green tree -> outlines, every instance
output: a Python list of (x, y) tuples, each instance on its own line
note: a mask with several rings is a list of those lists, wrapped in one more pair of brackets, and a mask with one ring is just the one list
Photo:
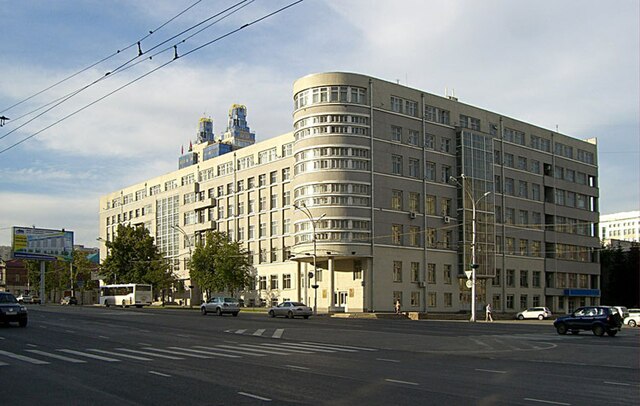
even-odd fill
[(204, 242), (198, 243), (193, 253), (189, 266), (191, 278), (198, 286), (209, 294), (213, 291), (229, 292), (233, 296), (236, 292), (244, 289), (249, 286), (251, 266), (247, 253), (238, 242), (230, 241), (227, 235), (222, 232), (207, 232)]
[(153, 284), (156, 290), (167, 288), (176, 280), (167, 261), (165, 261), (162, 254), (154, 243), (154, 239), (144, 227), (136, 227), (120, 224), (117, 229), (117, 233), (114, 239), (106, 242), (107, 256), (101, 265), (101, 273), (109, 283), (144, 283)]

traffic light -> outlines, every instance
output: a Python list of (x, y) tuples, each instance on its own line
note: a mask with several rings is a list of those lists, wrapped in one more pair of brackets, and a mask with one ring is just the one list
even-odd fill
[(313, 272), (309, 272), (308, 275), (309, 279), (313, 279), (314, 275)]

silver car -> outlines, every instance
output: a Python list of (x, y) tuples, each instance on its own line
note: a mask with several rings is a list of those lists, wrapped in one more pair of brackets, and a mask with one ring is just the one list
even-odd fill
[(208, 301), (201, 304), (200, 308), (202, 316), (210, 312), (213, 312), (221, 316), (226, 313), (231, 314), (235, 317), (239, 314), (240, 308), (238, 299), (233, 298), (229, 297), (211, 297)]
[(283, 316), (294, 319), (293, 318), (297, 316), (301, 316), (307, 319), (312, 315), (312, 309), (304, 304), (299, 302), (286, 301), (271, 308), (268, 313), (270, 317)]

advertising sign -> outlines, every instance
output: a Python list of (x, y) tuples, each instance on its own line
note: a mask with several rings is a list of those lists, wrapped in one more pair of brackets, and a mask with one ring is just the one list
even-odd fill
[(45, 229), (30, 227), (20, 227), (14, 226), (12, 230), (12, 252), (14, 258), (37, 260), (61, 260), (68, 261), (72, 259), (73, 243), (73, 231)]

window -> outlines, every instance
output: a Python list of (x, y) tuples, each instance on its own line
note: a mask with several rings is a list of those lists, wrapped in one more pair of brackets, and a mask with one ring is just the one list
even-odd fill
[(402, 191), (398, 190), (392, 190), (392, 195), (391, 208), (395, 210), (402, 210), (403, 206), (403, 198)]
[(420, 263), (418, 262), (411, 262), (411, 282), (419, 282), (420, 280)]
[(519, 224), (525, 227), (529, 227), (528, 216), (528, 211), (524, 210), (520, 210), (518, 211), (519, 217)]
[(450, 216), (451, 214), (451, 210), (452, 200), (448, 198), (441, 198), (441, 212), (442, 216)]
[(460, 115), (460, 121), (459, 123), (460, 127), (465, 128), (469, 128), (473, 130), (480, 131), (480, 123), (481, 123), (480, 119), (464, 115)]
[(435, 141), (434, 142), (435, 136), (431, 134), (425, 134), (425, 148), (430, 149), (434, 149)]
[(392, 155), (392, 173), (396, 175), (400, 175), (404, 174), (402, 169), (403, 165), (402, 159), (403, 160), (402, 156), (396, 155)]
[(506, 237), (505, 241), (506, 243), (506, 254), (511, 255), (515, 255), (515, 239), (512, 237)]
[(436, 264), (434, 263), (431, 263), (427, 264), (427, 280), (429, 284), (435, 284), (436, 282)]
[(452, 268), (451, 264), (444, 264), (443, 267), (443, 279), (445, 284), (452, 284), (452, 277), (451, 272)]
[(511, 269), (507, 269), (506, 274), (506, 286), (509, 287), (515, 287), (515, 270)]
[(273, 184), (277, 182), (277, 171), (274, 171), (270, 172), (270, 184)]
[(436, 164), (432, 162), (426, 162), (425, 169), (425, 176), (426, 180), (435, 182), (436, 178)]
[(453, 294), (449, 292), (445, 292), (447, 293), (444, 293), (444, 307), (452, 307), (452, 300)]
[(402, 110), (403, 105), (402, 100), (401, 98), (395, 96), (391, 96), (390, 101), (391, 110), (395, 112), (402, 113), (403, 109)]
[(445, 230), (443, 233), (443, 248), (447, 249), (451, 249), (453, 240), (452, 239), (453, 235), (453, 231), (449, 230)]
[[(532, 287), (538, 288), (541, 287), (541, 271), (533, 271), (532, 274)], [(536, 306), (535, 302), (534, 305), (535, 306)]]
[(501, 270), (500, 268), (496, 268), (495, 272), (496, 272), (494, 277), (492, 279), (492, 286), (501, 286)]
[(273, 290), (278, 289), (278, 276), (276, 275), (270, 275), (270, 289)]
[(283, 284), (283, 289), (291, 289), (291, 274), (287, 274), (283, 275), (283, 279), (282, 286)]
[(400, 127), (395, 126), (391, 126), (391, 138), (393, 141), (402, 142), (402, 128)]
[(540, 162), (536, 160), (531, 160), (531, 172), (535, 174), (540, 174)]
[(525, 181), (519, 180), (518, 183), (518, 196), (524, 198), (528, 198), (528, 183)]
[(408, 144), (416, 146), (419, 146), (419, 132), (415, 130), (408, 130), (408, 135), (407, 140)]
[(419, 178), (420, 176), (420, 161), (417, 159), (409, 158), (409, 176), (415, 178)]
[(428, 121), (434, 122), (442, 124), (449, 125), (450, 121), (450, 112), (441, 108), (427, 105), (425, 107), (425, 119)]
[(514, 295), (510, 294), (511, 295), (507, 295), (506, 300), (506, 305), (507, 309), (513, 309), (514, 307)]
[(397, 245), (402, 245), (402, 230), (403, 226), (398, 224), (393, 224), (392, 227), (392, 233), (391, 237), (392, 241), (391, 240), (392, 244)]
[(413, 307), (419, 307), (420, 305), (420, 292), (418, 291), (412, 291), (411, 294), (411, 298), (410, 305)]
[(405, 114), (412, 116), (417, 117), (418, 103), (415, 101), (409, 100), (405, 100)]
[(450, 152), (451, 144), (451, 140), (448, 138), (442, 137), (441, 140), (441, 146), (440, 151), (443, 152), (449, 153)]
[(425, 213), (429, 215), (435, 215), (436, 213), (436, 197), (432, 195), (427, 195), (425, 199)]
[(267, 280), (266, 276), (260, 276), (259, 279), (259, 287), (257, 287), (261, 290), (266, 290), (267, 288)]
[(514, 166), (514, 158), (513, 154), (507, 153), (505, 153), (504, 156), (504, 165), (508, 167), (513, 168)]
[(414, 212), (416, 213), (420, 211), (420, 194), (416, 192), (409, 192), (409, 211)]
[(410, 226), (409, 229), (409, 245), (415, 247), (421, 246), (420, 245), (420, 228), (416, 226)]
[(428, 227), (425, 234), (426, 235), (426, 239), (427, 247), (430, 248), (436, 248), (437, 242), (436, 228), (430, 228)]
[(528, 271), (524, 270), (521, 270), (520, 273), (520, 287), (527, 287), (529, 286), (528, 279)]
[(520, 308), (522, 309), (526, 309), (528, 306), (528, 296), (526, 295), (520, 295)]
[(393, 282), (402, 282), (402, 262), (400, 261), (393, 261)]
[(260, 174), (258, 178), (258, 186), (261, 187), (266, 185), (266, 175), (264, 174)]
[(441, 173), (442, 175), (441, 179), (442, 183), (449, 183), (449, 180), (452, 175), (451, 168), (451, 167), (446, 165), (442, 165), (442, 169)]
[(428, 292), (428, 306), (431, 307), (436, 307), (437, 305), (437, 296), (435, 292)]
[(519, 254), (522, 256), (528, 256), (528, 240), (526, 239), (520, 239), (519, 242)]
[(541, 199), (541, 189), (539, 184), (532, 183), (531, 187), (532, 195), (532, 199), (536, 201), (540, 201)]
[(282, 180), (285, 181), (290, 180), (290, 168), (283, 168), (282, 171)]

